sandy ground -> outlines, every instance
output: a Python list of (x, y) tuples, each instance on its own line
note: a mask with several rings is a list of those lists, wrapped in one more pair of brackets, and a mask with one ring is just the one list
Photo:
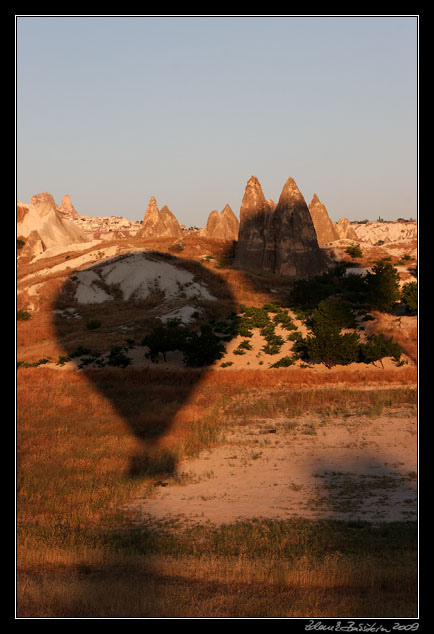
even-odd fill
[(254, 422), (227, 432), (222, 446), (203, 452), (198, 458), (181, 462), (175, 478), (159, 482), (150, 497), (140, 497), (125, 508), (139, 524), (157, 520), (176, 519), (189, 523), (209, 523), (217, 525), (256, 518), (285, 519), (296, 517), (364, 520), (372, 522), (410, 520), (417, 518), (417, 424), (416, 409), (409, 406), (390, 410), (378, 417), (354, 416), (327, 421), (310, 415), (297, 419), (278, 419)]

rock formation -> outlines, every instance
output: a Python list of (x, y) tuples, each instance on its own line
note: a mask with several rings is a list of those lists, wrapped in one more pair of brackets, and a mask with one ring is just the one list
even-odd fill
[(62, 202), (58, 210), (64, 218), (76, 219), (80, 216), (72, 204), (71, 200), (69, 195), (64, 195)]
[[(70, 220), (63, 218), (56, 206), (53, 196), (48, 193), (41, 193), (32, 197), (30, 204), (25, 204), (18, 202), (17, 209), (17, 237), (21, 237), (25, 239), (29, 239), (29, 246), (24, 252), (30, 255), (36, 255), (35, 249), (39, 252), (41, 248), (44, 250), (54, 246), (65, 246), (76, 243), (87, 242), (88, 238), (81, 229)], [(34, 245), (29, 254), (30, 245)]]
[(279, 274), (298, 278), (307, 277), (322, 272), (326, 267), (326, 260), (319, 247), (314, 226), (307, 205), (294, 180), (290, 177), (283, 188), (277, 205), (273, 210), (267, 201), (257, 178), (252, 176), (247, 184), (240, 211), (240, 228), (234, 263), (236, 267)]
[(356, 233), (351, 226), (350, 221), (346, 218), (342, 218), (336, 223), (334, 223), (339, 239), (346, 239), (357, 240), (358, 238)]
[(320, 246), (329, 242), (339, 239), (339, 235), (335, 227), (328, 214), (326, 207), (319, 199), (316, 193), (315, 193), (309, 206), (309, 210), (316, 232), (318, 243)]
[(182, 237), (182, 232), (179, 224), (173, 213), (165, 206), (159, 211), (155, 198), (151, 196), (141, 227), (136, 235), (139, 237), (153, 238), (162, 237)]
[(208, 218), (207, 225), (201, 230), (199, 235), (210, 238), (227, 241), (232, 240), (237, 240), (239, 229), (239, 221), (229, 205), (227, 204), (220, 214), (216, 209), (211, 212)]

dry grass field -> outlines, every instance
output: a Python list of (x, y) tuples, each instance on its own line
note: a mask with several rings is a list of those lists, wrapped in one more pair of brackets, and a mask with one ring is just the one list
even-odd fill
[[(414, 460), (417, 450), (417, 317), (376, 312), (366, 324), (366, 333), (382, 332), (402, 345), (404, 364), (385, 358), (383, 364), (354, 363), (347, 366), (296, 363), (290, 367), (270, 368), (267, 355), (236, 356), (231, 351), (212, 367), (185, 368), (175, 355), (156, 365), (144, 358), (125, 367), (77, 367), (77, 362), (58, 362), (80, 345), (102, 354), (115, 345), (136, 345), (156, 323), (160, 298), (158, 293), (146, 298), (77, 305), (67, 284), (72, 274), (104, 261), (106, 244), (97, 249), (67, 252), (34, 261), (19, 260), (17, 272), (18, 308), (31, 315), (17, 323), (17, 385), (17, 616), (37, 618), (163, 618), (418, 617), (417, 475)], [(216, 303), (203, 298), (195, 300), (203, 314), (221, 319), (245, 306), (259, 306), (274, 300), (285, 301), (290, 289), (286, 280), (252, 276), (229, 266), (233, 245), (187, 236), (182, 253), (173, 253), (171, 240), (127, 240), (110, 243), (111, 257), (146, 249), (159, 253), (204, 280)], [(261, 515), (242, 514), (242, 500), (235, 497), (240, 486), (260, 503)], [(273, 484), (291, 507), (289, 512), (276, 513), (266, 501)], [(322, 486), (322, 498), (313, 498), (309, 476)], [(80, 318), (61, 318), (59, 312), (73, 307)], [(226, 487), (232, 506), (216, 495)], [(172, 298), (169, 309), (180, 307), (183, 299)], [(97, 319), (103, 324), (94, 330), (85, 325)], [(264, 480), (254, 479), (258, 467)], [(217, 511), (228, 510), (219, 521)], [(223, 460), (230, 470), (219, 469)], [(220, 366), (230, 358), (232, 366)]]

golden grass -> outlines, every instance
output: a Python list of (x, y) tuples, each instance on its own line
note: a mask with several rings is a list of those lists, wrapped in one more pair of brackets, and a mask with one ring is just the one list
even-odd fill
[[(260, 560), (247, 554), (221, 557), (218, 552), (201, 555), (200, 541), (195, 548), (195, 557), (181, 551), (176, 559), (165, 553), (144, 549), (142, 554), (126, 546), (119, 550), (105, 542), (116, 521), (122, 524), (128, 519), (118, 515), (118, 508), (161, 476), (158, 471), (139, 478), (128, 477), (131, 458), (143, 446), (122, 411), (141, 417), (145, 402), (152, 424), (165, 430), (156, 440), (146, 441), (145, 448), (156, 463), (169, 455), (175, 460), (219, 442), (219, 429), (225, 428), (226, 412), (235, 411), (249, 394), (277, 404), (285, 394), (293, 406), (304, 408), (334, 406), (345, 407), (354, 404), (355, 390), (330, 388), (324, 380), (313, 391), (302, 387), (307, 378), (303, 371), (295, 372), (293, 382), (288, 372), (265, 373), (258, 371), (226, 372), (167, 372), (160, 370), (97, 370), (87, 373), (39, 368), (21, 369), (18, 374), (17, 480), (17, 614), (21, 617), (147, 617), (304, 616), (314, 613), (321, 616), (415, 615), (416, 580), (413, 563), (400, 554), (400, 566), (379, 563), (365, 556), (361, 561), (336, 551), (325, 552), (318, 560), (308, 554), (288, 559), (273, 557)], [(412, 396), (404, 390), (363, 391), (365, 403), (413, 401)], [(230, 546), (236, 548), (236, 531)], [(156, 403), (166, 405), (155, 410)]]
[(141, 562), (137, 557), (115, 556), (99, 551), (61, 558), (42, 569), (30, 565), (20, 573), (18, 615), (24, 617), (151, 617), (155, 618), (294, 617), (365, 617), (369, 615), (380, 617), (415, 617), (417, 610), (414, 599), (417, 587), (416, 575), (403, 577), (396, 568), (375, 570), (369, 560), (354, 562), (338, 553), (332, 553), (318, 563), (305, 556), (293, 562), (262, 560), (250, 560), (243, 556), (222, 560), (206, 557), (174, 559), (158, 556), (145, 557)]

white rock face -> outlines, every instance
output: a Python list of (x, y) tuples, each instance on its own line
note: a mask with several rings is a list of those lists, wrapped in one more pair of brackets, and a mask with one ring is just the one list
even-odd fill
[(32, 232), (36, 232), (43, 244), (44, 249), (56, 246), (64, 246), (76, 243), (88, 242), (88, 237), (72, 221), (62, 217), (57, 208), (54, 199), (50, 193), (42, 193), (32, 197), (30, 204), (19, 203), (19, 213), (17, 213), (17, 236), (27, 238)]
[(417, 222), (369, 222), (361, 224), (353, 224), (351, 225), (360, 241), (363, 242), (374, 244), (381, 240), (385, 243), (413, 240), (417, 239)]
[(153, 258), (145, 254), (131, 254), (88, 270), (77, 273), (77, 284), (75, 292), (75, 299), (80, 303), (97, 303), (110, 300), (114, 298), (109, 292), (112, 287), (120, 290), (124, 300), (135, 299), (145, 299), (156, 292), (163, 292), (166, 299), (174, 299), (179, 298), (216, 300), (203, 283), (195, 282), (193, 274), (177, 266)]

